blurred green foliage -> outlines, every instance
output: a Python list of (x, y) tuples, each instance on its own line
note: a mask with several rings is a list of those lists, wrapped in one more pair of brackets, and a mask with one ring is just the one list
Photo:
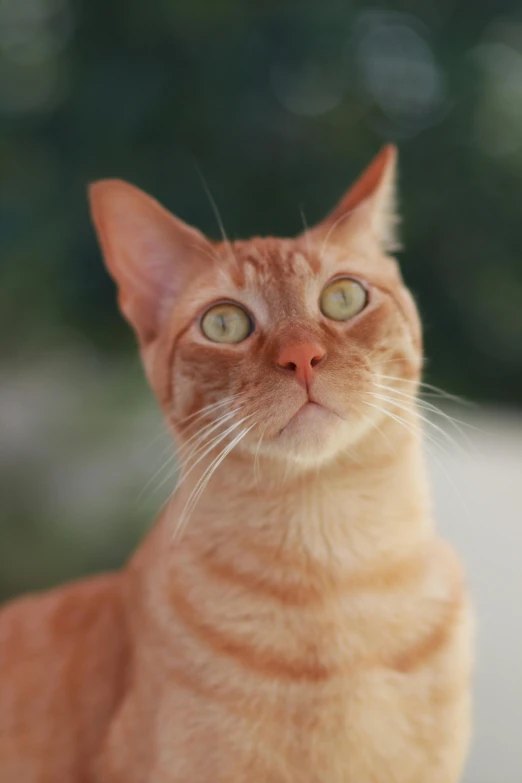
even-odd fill
[(520, 3), (404, 1), (379, 5), (343, 2), (279, 4), (274, 2), (138, 0), (2, 0), (0, 7), (0, 159), (1, 255), (0, 322), (12, 350), (17, 350), (18, 338), (48, 332), (83, 333), (103, 351), (129, 350), (133, 343), (115, 308), (112, 285), (102, 265), (88, 217), (84, 188), (90, 180), (110, 176), (124, 177), (149, 191), (182, 217), (216, 236), (215, 220), (194, 166), (201, 167), (231, 236), (300, 231), (302, 208), (309, 224), (321, 218), (385, 140), (397, 140), (401, 151), (401, 195), (405, 219), (403, 269), (424, 313), (429, 379), (474, 398), (522, 403), (522, 246), (520, 224), (522, 169), (522, 9)]

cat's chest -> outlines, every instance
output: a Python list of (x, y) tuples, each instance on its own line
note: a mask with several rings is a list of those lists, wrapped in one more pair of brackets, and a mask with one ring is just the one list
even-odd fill
[(258, 680), (257, 691), (228, 703), (216, 693), (211, 700), (202, 696), (195, 699), (187, 693), (178, 692), (176, 703), (164, 701), (164, 710), (156, 723), (159, 729), (153, 779), (173, 783), (186, 779), (183, 770), (191, 768), (191, 782), (209, 781), (269, 781), (273, 783), (370, 783), (404, 779), (410, 783), (417, 783), (429, 742), (425, 719), (433, 720), (426, 684), (409, 682), (395, 673), (375, 670), (332, 680), (325, 684), (294, 685)]
[[(458, 595), (453, 592), (452, 581), (438, 569), (420, 580), (416, 589), (366, 589), (325, 605), (286, 606), (265, 600), (244, 605), (231, 594), (226, 602), (197, 603), (193, 590), (176, 602), (176, 615), (168, 615), (168, 634), (164, 626), (145, 645), (135, 680), (141, 686), (129, 695), (128, 706), (120, 729), (126, 745), (150, 760), (150, 780), (160, 783), (242, 781), (269, 781), (273, 783), (386, 783), (391, 780), (418, 783), (438, 726), (445, 731), (445, 714), (449, 680), (455, 678), (461, 631), (453, 638), (455, 623), (460, 628)], [(152, 731), (139, 724), (143, 715)]]

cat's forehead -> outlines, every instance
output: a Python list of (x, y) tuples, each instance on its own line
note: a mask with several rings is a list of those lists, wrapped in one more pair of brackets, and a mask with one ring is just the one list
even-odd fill
[(311, 236), (304, 235), (295, 239), (257, 238), (221, 246), (220, 255), (224, 263), (220, 270), (238, 290), (254, 289), (258, 291), (268, 290), (285, 291), (304, 288), (311, 283), (323, 283), (335, 275), (344, 273), (364, 277), (369, 276), (376, 279), (393, 277), (396, 281), (397, 267), (395, 260), (375, 253), (371, 244), (353, 241), (344, 247), (327, 245)]
[(303, 315), (313, 309), (316, 296), (317, 277), (321, 275), (321, 264), (317, 253), (304, 247), (300, 241), (270, 238), (258, 238), (244, 242), (234, 243), (229, 249), (227, 272), (231, 284), (240, 301), (260, 312), (259, 307), (271, 318), (291, 315)]
[(319, 273), (321, 265), (317, 253), (312, 251), (311, 247), (307, 250), (298, 240), (291, 240), (268, 238), (257, 238), (246, 242), (236, 242), (231, 248), (234, 257), (231, 272), (234, 283), (240, 287), (263, 286), (271, 287), (275, 285), (279, 288), (286, 287), (291, 280), (294, 285), (300, 280), (306, 280)]

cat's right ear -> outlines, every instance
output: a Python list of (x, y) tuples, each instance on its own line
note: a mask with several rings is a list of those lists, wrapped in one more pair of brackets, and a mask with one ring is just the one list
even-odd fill
[(189, 277), (193, 275), (209, 250), (209, 243), (201, 233), (178, 219), (140, 189), (120, 180), (102, 180), (89, 186), (89, 198), (92, 216), (107, 268), (118, 286), (120, 308), (133, 327), (142, 345), (147, 345), (157, 337), (173, 302), (183, 289)]
[(354, 233), (364, 233), (365, 237), (372, 236), (385, 252), (391, 252), (400, 248), (397, 235), (396, 188), (397, 148), (389, 143), (383, 148), (348, 191), (335, 208), (311, 233), (325, 242), (330, 241), (342, 244), (348, 236)]

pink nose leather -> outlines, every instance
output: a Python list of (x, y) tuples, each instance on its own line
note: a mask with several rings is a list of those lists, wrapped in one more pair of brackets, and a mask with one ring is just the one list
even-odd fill
[(310, 387), (313, 376), (313, 368), (325, 357), (326, 353), (324, 349), (317, 343), (301, 343), (285, 346), (281, 351), (276, 362), (280, 367), (295, 373), (295, 376), (299, 383), (306, 388)]

